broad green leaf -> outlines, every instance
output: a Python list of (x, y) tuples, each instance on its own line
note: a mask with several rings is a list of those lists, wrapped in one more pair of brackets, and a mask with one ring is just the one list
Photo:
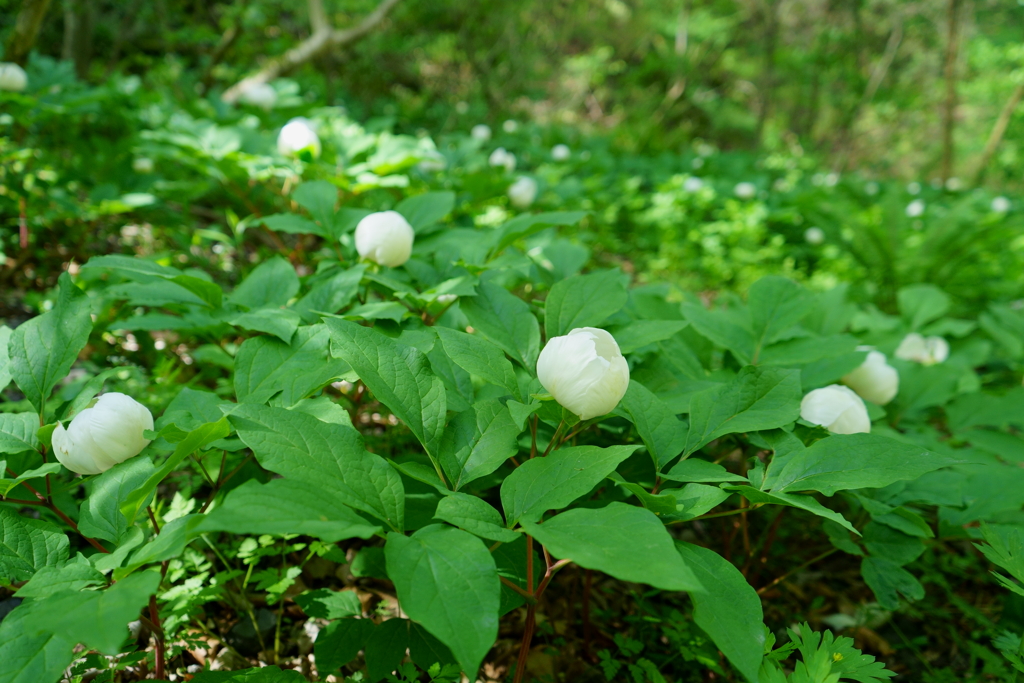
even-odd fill
[(59, 278), (58, 296), (53, 309), (22, 324), (15, 329), (9, 341), (10, 373), (22, 392), (37, 410), (41, 412), (55, 385), (68, 374), (74, 362), (86, 344), (92, 329), (91, 310), (88, 296), (72, 283), (70, 276), (63, 272)]
[(445, 327), (438, 326), (434, 328), (439, 338), (444, 351), (452, 360), (466, 371), (500, 387), (504, 387), (514, 396), (518, 396), (519, 388), (512, 365), (499, 347), (479, 337)]
[(329, 589), (319, 589), (306, 592), (295, 597), (295, 601), (309, 617), (334, 620), (362, 614), (362, 607), (355, 590), (336, 591)]
[(668, 480), (686, 482), (747, 482), (746, 478), (730, 473), (721, 465), (697, 458), (690, 458), (679, 462), (667, 473), (662, 473), (661, 477)]
[(459, 306), (473, 328), (501, 348), (514, 360), (528, 370), (533, 371), (540, 349), (540, 332), (539, 325), (528, 304), (498, 285), (488, 280), (481, 280), (476, 297), (468, 297), (460, 300)]
[[(168, 459), (154, 471), (121, 502), (119, 508), (126, 518), (129, 525), (134, 524), (137, 515), (156, 488), (169, 474), (177, 469), (185, 458), (212, 443), (231, 434), (231, 427), (226, 418), (222, 418), (216, 422), (204, 424), (188, 433), (176, 446), (174, 451)], [(118, 484), (118, 490), (122, 485)]]
[(665, 493), (676, 499), (676, 509), (675, 513), (662, 516), (667, 521), (685, 521), (693, 519), (707, 513), (730, 497), (732, 493), (719, 487), (696, 483), (689, 483), (681, 488), (666, 489)]
[(864, 527), (863, 534), (863, 542), (870, 555), (888, 560), (899, 566), (903, 566), (917, 559), (925, 551), (925, 545), (920, 539), (906, 534), (873, 520)]
[(603, 572), (621, 580), (648, 584), (664, 590), (685, 591), (701, 591), (703, 586), (675, 549), (672, 538), (660, 520), (649, 510), (614, 501), (606, 507), (597, 509), (579, 508), (564, 512), (541, 524), (523, 520), (523, 528), (557, 558), (568, 558), (580, 566)]
[(554, 451), (547, 456), (528, 460), (506, 477), (500, 489), (500, 495), (509, 529), (526, 519), (538, 519), (548, 510), (564, 508), (596, 487), (639, 447), (634, 445), (602, 448), (594, 446), (567, 447)]
[[(516, 534), (520, 537), (509, 543), (501, 543), (491, 551), (497, 566), (499, 575), (524, 590), (527, 590), (526, 534)], [(498, 613), (502, 616), (526, 603), (523, 595), (502, 583), (501, 588), (501, 599)], [(539, 553), (538, 549), (535, 544), (534, 553), (534, 567), (542, 567), (544, 562)]]
[(22, 483), (33, 479), (45, 477), (46, 475), (59, 473), (63, 467), (58, 463), (49, 463), (34, 469), (23, 472), (15, 478), (11, 479), (0, 478), (0, 496), (6, 497), (8, 493)]
[(218, 285), (208, 280), (198, 277), (183, 274), (172, 277), (169, 281), (190, 292), (198, 297), (208, 306), (215, 309), (219, 308), (222, 304), (223, 292)]
[(909, 324), (911, 330), (919, 330), (926, 324), (943, 316), (949, 310), (950, 302), (949, 297), (936, 286), (929, 284), (916, 284), (903, 287), (897, 292), (897, 300), (901, 314)]
[(583, 211), (568, 211), (566, 212), (552, 212), (537, 214), (524, 214), (514, 218), (500, 227), (497, 231), (496, 242), (490, 253), (492, 257), (501, 253), (504, 249), (518, 240), (527, 237), (552, 225), (571, 225), (580, 221), (588, 213)]
[(269, 307), (279, 307), (285, 305), (299, 291), (299, 280), (294, 268), (288, 261), (279, 256), (275, 256), (258, 265), (235, 289), (228, 297), (231, 302), (250, 309)]
[(399, 601), (404, 612), (450, 648), (465, 673), (473, 680), (484, 657), (497, 639), (500, 584), (494, 559), (480, 539), (464, 531), (441, 525), (431, 525), (418, 531), (410, 537), (389, 533), (385, 550), (388, 574), (393, 580)]
[(857, 359), (862, 363), (868, 352), (855, 352), (860, 341), (849, 335), (836, 335), (827, 337), (803, 337), (785, 341), (763, 348), (759, 357), (759, 364), (765, 365), (801, 366), (827, 359), (842, 357), (852, 353), (857, 353)]
[(367, 666), (368, 681), (375, 682), (381, 680), (399, 668), (408, 648), (409, 642), (408, 621), (400, 618), (393, 618), (376, 625), (370, 633), (364, 648), (364, 656)]
[(225, 531), (236, 534), (269, 535), (303, 534), (320, 538), (327, 544), (350, 538), (368, 539), (381, 530), (379, 526), (372, 525), (354, 512), (329, 490), (290, 479), (273, 479), (264, 485), (252, 480), (231, 491), (222, 503), (206, 515), (197, 529), (198, 532)]
[(15, 581), (24, 581), (30, 579), (36, 571), (47, 566), (55, 566), (67, 560), (69, 552), (69, 540), (63, 531), (49, 522), (20, 516), (12, 508), (4, 507), (0, 509), (0, 577)]
[(222, 297), (222, 289), (211, 281), (194, 275), (187, 275), (176, 269), (140, 258), (121, 255), (107, 255), (92, 258), (82, 266), (83, 270), (94, 268), (108, 268), (123, 276), (146, 285), (162, 281), (173, 283), (186, 292), (196, 296), (202, 302), (214, 308), (220, 308)]
[(620, 404), (621, 409), (635, 425), (658, 470), (665, 466), (682, 451), (687, 439), (686, 425), (677, 418), (661, 400), (636, 380), (630, 380), (628, 388)]
[(316, 323), (320, 318), (320, 314), (335, 314), (349, 304), (355, 296), (364, 273), (366, 269), (366, 265), (361, 264), (346, 270), (339, 270), (314, 284), (308, 293), (301, 298), (294, 304), (293, 309), (300, 313), (305, 323)]
[(338, 669), (352, 661), (365, 646), (366, 641), (373, 629), (374, 625), (370, 619), (357, 619), (347, 618), (332, 622), (319, 632), (314, 645), (314, 653), (318, 671), (323, 676)]
[(204, 515), (198, 514), (189, 514), (172, 520), (163, 526), (160, 533), (133, 553), (125, 566), (115, 569), (112, 577), (118, 581), (145, 565), (177, 558), (183, 553), (187, 545), (193, 541), (200, 533), (198, 527), (204, 520)]
[(634, 320), (627, 324), (610, 330), (623, 354), (628, 354), (654, 343), (666, 340), (671, 338), (689, 324), (685, 321), (677, 320)]
[(333, 355), (342, 359), (350, 365), (374, 395), (408, 426), (432, 456), (436, 457), (445, 425), (446, 409), (445, 391), (442, 382), (430, 369), (426, 356), (417, 349), (402, 345), (371, 329), (346, 320), (329, 319), (326, 323), (331, 335)]
[(778, 276), (766, 276), (754, 283), (749, 290), (748, 307), (750, 312), (755, 349), (751, 362), (756, 362), (760, 349), (778, 340), (784, 333), (795, 325), (808, 313), (812, 297), (802, 286), (786, 278)]
[(0, 391), (5, 390), (12, 378), (9, 349), (10, 338), (13, 332), (10, 328), (5, 325), (0, 325)]
[(677, 500), (671, 493), (653, 494), (641, 485), (626, 480), (616, 472), (612, 472), (608, 478), (637, 497), (643, 506), (658, 515), (672, 515), (677, 512), (678, 504)]
[(290, 408), (313, 416), (324, 422), (352, 427), (351, 414), (325, 394), (315, 398), (301, 400)]
[(355, 306), (345, 312), (343, 317), (354, 320), (391, 320), (399, 322), (410, 313), (408, 308), (397, 302), (391, 301), (385, 302), (373, 302), (361, 305)]
[(335, 208), (338, 198), (338, 188), (328, 181), (322, 180), (302, 182), (292, 193), (292, 199), (308, 211), (321, 228), (323, 235), (329, 237), (333, 234)]
[(694, 621), (713, 641), (735, 667), (752, 683), (757, 683), (765, 644), (765, 632), (761, 599), (737, 568), (714, 551), (687, 543), (677, 542), (676, 548), (685, 563), (693, 572), (705, 591), (691, 594), (694, 605)]
[(756, 504), (778, 504), (798, 508), (837, 523), (855, 534), (861, 535), (842, 515), (824, 506), (811, 496), (777, 492), (768, 493), (749, 486), (722, 485), (725, 489), (739, 493), (749, 501)]
[(93, 566), (84, 555), (78, 554), (74, 559), (59, 565), (47, 566), (38, 570), (29, 582), (25, 584), (17, 591), (16, 596), (24, 599), (29, 598), (43, 598), (61, 591), (78, 591), (105, 583), (104, 576), (97, 570)]
[(444, 432), (439, 447), (438, 460), (455, 491), (474, 480), (492, 473), (518, 451), (517, 437), (522, 430), (514, 421), (508, 409), (495, 398), (477, 403), (453, 418)]
[(52, 632), (29, 630), (25, 626), (38, 624), (39, 617), (35, 612), (45, 610), (45, 602), (24, 603), (8, 614), (0, 624), (0, 683), (37, 683), (60, 680), (64, 671), (74, 659), (73, 650), (76, 643)]
[(183, 387), (178, 393), (165, 410), (162, 416), (156, 420), (156, 426), (158, 430), (172, 424), (185, 431), (191, 431), (209, 422), (215, 422), (224, 416), (219, 406), (233, 405), (212, 392)]
[(428, 192), (408, 197), (401, 201), (395, 208), (397, 212), (403, 215), (417, 233), (422, 231), (441, 220), (454, 209), (456, 197), (454, 192), (446, 191)]
[(805, 491), (819, 491), (829, 496), (840, 490), (867, 488), (881, 488), (898, 481), (915, 479), (928, 472), (960, 462), (958, 459), (884, 437), (870, 434), (832, 435), (813, 444), (789, 459), (775, 481), (772, 490), (782, 492)]
[(558, 282), (552, 287), (545, 304), (545, 331), (548, 339), (566, 334), (575, 328), (599, 326), (612, 315), (622, 309), (628, 299), (628, 293), (622, 279), (622, 274), (617, 269), (585, 275), (577, 275)]
[(459, 365), (454, 362), (444, 350), (440, 343), (435, 343), (426, 354), (432, 369), (441, 379), (445, 388), (447, 410), (460, 413), (469, 409), (474, 402), (476, 393), (471, 375)]
[(259, 222), (272, 231), (293, 234), (311, 234), (326, 238), (330, 238), (333, 234), (313, 221), (298, 215), (289, 213), (267, 215), (259, 218)]
[(750, 364), (756, 350), (756, 344), (751, 325), (750, 315), (746, 310), (720, 308), (712, 311), (695, 302), (687, 301), (681, 305), (683, 313), (688, 321), (698, 333), (717, 345), (729, 350), (743, 364)]
[(330, 335), (328, 330), (323, 324), (298, 328), (290, 345), (272, 337), (257, 337), (247, 340), (240, 346), (235, 359), (234, 387), (240, 403), (264, 403), (277, 395), (282, 405), (291, 406), (347, 372), (349, 368), (346, 362), (332, 359), (329, 352)]
[(688, 455), (715, 439), (726, 434), (769, 429), (783, 426), (794, 421), (799, 417), (800, 403), (802, 397), (799, 371), (768, 367), (762, 368), (748, 366), (742, 369), (735, 379), (729, 383), (709, 388), (692, 397), (690, 407), (690, 423), (684, 453)]
[(396, 529), (404, 528), (404, 490), (399, 473), (384, 459), (365, 450), (359, 433), (351, 427), (324, 422), (310, 415), (298, 411), (255, 405), (240, 405), (230, 415), (230, 419), (243, 442), (252, 449), (261, 465), (267, 469), (306, 486), (320, 489), (324, 495), (333, 496), (340, 502), (373, 515)]
[(39, 445), (37, 437), (37, 432), (40, 426), (38, 414), (33, 413), (0, 413), (0, 454), (17, 454), (38, 449)]
[(262, 332), (274, 335), (286, 344), (290, 344), (301, 321), (301, 315), (294, 310), (277, 308), (263, 308), (246, 312), (235, 314), (227, 318), (227, 322), (247, 330)]
[[(979, 392), (961, 395), (945, 407), (951, 432), (958, 432), (980, 426), (986, 426), (1003, 428), (1009, 426), (1024, 427), (1024, 388), (1018, 387), (1001, 396)], [(972, 439), (972, 434), (965, 434), (965, 438)]]
[(902, 595), (911, 601), (923, 599), (925, 595), (924, 587), (920, 583), (913, 575), (892, 561), (877, 557), (867, 557), (862, 561), (861, 570), (865, 582), (873, 591), (881, 608), (888, 610), (896, 610), (899, 606), (899, 596)]
[(479, 497), (463, 493), (457, 493), (442, 498), (437, 507), (435, 517), (483, 538), (504, 543), (514, 542), (521, 535), (505, 528), (501, 515), (495, 508)]

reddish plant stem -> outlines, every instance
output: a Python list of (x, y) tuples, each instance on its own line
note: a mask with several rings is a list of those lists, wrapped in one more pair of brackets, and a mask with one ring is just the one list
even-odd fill
[[(39, 499), (39, 505), (46, 507), (57, 515), (77, 533), (99, 551), (106, 554), (111, 552), (94, 539), (84, 535), (80, 532), (76, 523), (71, 519), (53, 503), (27, 483), (22, 482), (22, 485)], [(16, 478), (17, 474), (7, 467), (7, 472), (12, 476)]]
[(28, 227), (26, 205), (25, 197), (19, 197), (18, 201), (19, 205), (19, 245), (22, 250), (27, 249), (28, 245)]
[(147, 512), (154, 529), (155, 535), (159, 535), (161, 530), (159, 525), (152, 510), (151, 506), (147, 506)]
[(527, 599), (528, 602), (535, 602), (535, 599), (533, 595), (506, 578), (499, 576), (501, 582)]
[(151, 595), (149, 601), (149, 609), (150, 619), (156, 628), (154, 632), (155, 646), (155, 675), (157, 679), (165, 679), (165, 645), (156, 602), (156, 595)]
[[(750, 555), (748, 559), (747, 564), (742, 571), (743, 575), (752, 581), (756, 578), (762, 565), (766, 562), (767, 556), (774, 542), (783, 517), (785, 512), (784, 506), (775, 517), (769, 529), (766, 539), (755, 552)], [(756, 557), (760, 557), (760, 562), (755, 562)]]

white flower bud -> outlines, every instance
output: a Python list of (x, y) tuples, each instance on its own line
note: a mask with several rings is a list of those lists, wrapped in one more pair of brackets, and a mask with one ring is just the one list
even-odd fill
[(475, 140), (482, 142), (485, 142), (491, 138), (492, 134), (490, 127), (485, 124), (476, 124), (471, 130), (471, 137)]
[(1007, 213), (1011, 207), (1011, 203), (1005, 196), (996, 196), (991, 203), (991, 210), (996, 213)]
[(920, 193), (922, 188), (920, 183), (915, 181), (908, 184), (906, 188), (908, 193), (912, 195), (916, 195)]
[(284, 156), (296, 156), (307, 150), (313, 158), (317, 158), (321, 152), (321, 141), (307, 119), (300, 117), (291, 120), (284, 126), (280, 132), (277, 142), (278, 151)]
[(259, 83), (251, 86), (240, 94), (239, 101), (269, 111), (275, 106), (277, 98), (277, 92), (269, 83)]
[(820, 227), (812, 227), (805, 230), (804, 236), (807, 243), (814, 245), (821, 245), (825, 240), (825, 233)]
[(586, 327), (573, 329), (569, 334), (549, 339), (537, 360), (537, 372), (539, 381), (558, 403), (584, 420), (609, 413), (616, 407), (626, 392), (629, 382), (629, 368), (614, 338), (607, 331), (597, 328)]
[(756, 187), (753, 183), (747, 182), (740, 182), (735, 186), (734, 191), (736, 196), (742, 199), (751, 199), (756, 195), (757, 191)]
[(510, 119), (503, 122), (502, 129), (507, 133), (515, 133), (518, 129), (518, 122), (514, 120)]
[(375, 262), (383, 266), (396, 267), (405, 263), (411, 255), (415, 235), (413, 229), (404, 217), (396, 211), (385, 211), (371, 214), (363, 218), (356, 227), (355, 236), (356, 248), (361, 257)]
[(869, 181), (869, 182), (865, 184), (865, 193), (870, 196), (874, 196), (878, 194), (880, 189), (879, 183), (873, 181)]
[(907, 216), (913, 218), (921, 216), (925, 210), (925, 202), (920, 199), (915, 199), (907, 205), (905, 212)]
[(556, 161), (567, 161), (571, 156), (571, 150), (566, 144), (557, 144), (552, 148), (551, 153), (552, 159)]
[(850, 388), (840, 385), (831, 385), (826, 387), (813, 390), (804, 397), (801, 403), (800, 417), (808, 422), (825, 427), (834, 434), (869, 433), (872, 426), (863, 400)]
[(132, 167), (134, 171), (140, 174), (151, 174), (154, 170), (154, 163), (152, 159), (145, 157), (138, 157), (133, 160)]
[(489, 158), (489, 165), (493, 167), (504, 167), (507, 171), (511, 172), (515, 170), (517, 161), (515, 155), (509, 152), (504, 147), (499, 147), (493, 151)]
[(532, 205), (538, 193), (538, 187), (536, 181), (531, 178), (523, 176), (517, 179), (508, 189), (508, 194), (512, 204), (517, 208), (521, 209), (525, 209)]
[(948, 358), (950, 349), (948, 344), (944, 338), (938, 336), (924, 337), (917, 333), (910, 333), (904, 338), (895, 352), (896, 357), (905, 360), (917, 362), (926, 365), (932, 365), (944, 362)]
[(149, 410), (129, 396), (119, 393), (108, 393), (101, 396), (92, 407), (83, 410), (74, 417), (67, 428), (59, 422), (52, 435), (53, 452), (60, 463), (70, 471), (86, 475), (99, 474), (124, 461), (137, 455), (151, 442), (143, 436), (144, 430), (153, 430), (154, 420)]
[(683, 187), (684, 191), (690, 193), (694, 193), (702, 189), (705, 184), (701, 178), (693, 176), (689, 176), (684, 180)]
[(862, 398), (878, 405), (884, 405), (890, 402), (898, 393), (899, 385), (899, 375), (897, 370), (888, 364), (884, 354), (869, 347), (857, 347), (861, 351), (869, 351), (868, 355), (864, 362), (856, 369), (842, 378), (842, 382), (851, 388)]
[(0, 63), (0, 90), (20, 92), (25, 90), (28, 82), (27, 75), (23, 68), (17, 64), (13, 63)]

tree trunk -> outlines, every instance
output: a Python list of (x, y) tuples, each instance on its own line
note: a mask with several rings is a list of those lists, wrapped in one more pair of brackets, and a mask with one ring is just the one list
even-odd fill
[(942, 156), (940, 176), (944, 184), (951, 177), (954, 163), (954, 137), (955, 113), (957, 102), (956, 75), (956, 65), (958, 50), (958, 24), (959, 0), (948, 0), (947, 29), (947, 40), (944, 72), (946, 91), (943, 110), (942, 133)]
[(979, 184), (983, 178), (989, 164), (1003, 138), (1014, 112), (1024, 96), (1024, 83), (1016, 86), (1004, 106), (991, 132), (984, 150), (976, 168), (973, 181), (975, 185)]
[(86, 79), (92, 56), (94, 20), (94, 9), (92, 0), (64, 0), (64, 39), (62, 53), (62, 59), (74, 62), (76, 73), (80, 79)]
[(5, 47), (4, 60), (24, 66), (34, 44), (43, 20), (49, 7), (51, 0), (24, 0), (16, 20), (14, 29), (10, 35)]
[(778, 38), (779, 22), (778, 12), (780, 0), (764, 0), (766, 5), (764, 70), (761, 88), (761, 106), (758, 116), (756, 136), (759, 142), (763, 142), (763, 133), (768, 118), (774, 105), (774, 93), (776, 85), (776, 51)]

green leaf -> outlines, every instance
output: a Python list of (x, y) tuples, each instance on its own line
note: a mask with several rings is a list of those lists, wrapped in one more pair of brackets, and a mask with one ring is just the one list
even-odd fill
[(44, 600), (23, 604), (8, 614), (0, 624), (0, 683), (36, 683), (60, 680), (64, 671), (74, 659), (73, 650), (76, 643), (48, 631), (27, 630), (26, 626), (38, 624), (39, 616), (35, 613), (46, 609)]
[(925, 551), (925, 545), (920, 539), (903, 533), (876, 521), (871, 521), (863, 529), (863, 542), (869, 553), (873, 556), (883, 558), (892, 562), (898, 566), (903, 566), (917, 559)]
[(320, 318), (320, 314), (335, 314), (349, 304), (356, 294), (366, 268), (363, 263), (347, 270), (340, 270), (317, 282), (308, 293), (301, 298), (294, 304), (293, 309), (300, 313), (305, 323), (316, 323)]
[(497, 639), (500, 584), (494, 559), (481, 540), (464, 531), (441, 525), (431, 525), (418, 531), (410, 537), (390, 532), (385, 549), (388, 573), (394, 582), (398, 598), (405, 613), (450, 648), (465, 673), (473, 680), (484, 657)]
[(409, 634), (408, 621), (400, 618), (393, 618), (376, 625), (367, 638), (364, 650), (364, 657), (366, 661), (368, 681), (374, 683), (386, 677), (399, 668), (408, 648)]
[(837, 523), (855, 534), (861, 535), (842, 515), (824, 506), (811, 496), (776, 492), (768, 493), (749, 486), (741, 486), (723, 485), (723, 488), (740, 493), (751, 502), (757, 504), (778, 504), (798, 508)]
[(14, 479), (6, 479), (0, 478), (0, 496), (6, 497), (9, 492), (22, 483), (33, 479), (45, 477), (46, 475), (59, 473), (63, 467), (58, 463), (49, 463), (41, 466), (41, 467), (26, 471), (22, 473)]
[(176, 446), (175, 450), (161, 466), (151, 473), (143, 483), (129, 493), (119, 507), (126, 518), (129, 525), (134, 524), (137, 515), (155, 489), (171, 472), (175, 471), (185, 458), (212, 443), (231, 434), (231, 427), (226, 418), (222, 418), (216, 422), (204, 424), (188, 433)]
[(283, 670), (276, 666), (267, 666), (267, 667), (230, 671), (201, 671), (192, 681), (196, 683), (305, 683), (306, 679), (300, 672), (288, 669)]
[(499, 347), (479, 337), (444, 327), (434, 327), (445, 353), (457, 364), (469, 373), (477, 376), (486, 381), (506, 389), (514, 396), (518, 396), (519, 388), (512, 365)]
[(661, 473), (662, 478), (674, 481), (689, 482), (747, 482), (746, 478), (730, 473), (721, 465), (697, 458), (690, 458), (679, 462), (667, 473)]
[(0, 577), (15, 581), (24, 581), (30, 579), (36, 571), (44, 567), (57, 565), (67, 560), (69, 552), (69, 539), (59, 528), (48, 522), (20, 516), (14, 510), (3, 506), (0, 510)]
[(495, 399), (489, 399), (475, 404), (455, 417), (446, 428), (440, 443), (438, 459), (454, 490), (458, 490), (470, 482), (492, 473), (518, 451), (517, 437), (522, 430), (514, 421), (508, 409)]
[(628, 388), (620, 404), (621, 409), (635, 425), (640, 436), (654, 460), (655, 466), (659, 470), (665, 466), (682, 451), (687, 439), (686, 425), (679, 420), (661, 400), (636, 380), (630, 380)]
[(943, 316), (949, 310), (950, 302), (949, 297), (936, 286), (928, 284), (916, 284), (903, 287), (897, 292), (897, 300), (901, 314), (913, 331), (919, 330), (926, 324)]
[(626, 480), (616, 472), (612, 472), (607, 478), (634, 494), (644, 507), (659, 515), (672, 515), (677, 512), (678, 504), (677, 499), (671, 493), (653, 494), (641, 485)]
[(786, 278), (778, 276), (766, 276), (754, 283), (749, 290), (748, 305), (751, 317), (752, 332), (755, 343), (753, 362), (756, 362), (760, 349), (780, 339), (784, 333), (798, 323), (809, 312), (812, 296), (802, 286)]
[(853, 434), (849, 435), (832, 435), (795, 454), (787, 462), (775, 481), (772, 490), (780, 492), (805, 491), (819, 491), (829, 496), (840, 490), (867, 488), (881, 488), (898, 481), (915, 479), (926, 473), (961, 461), (953, 457), (927, 451), (922, 448), (872, 434)]
[(64, 378), (86, 344), (92, 329), (91, 310), (88, 296), (72, 283), (70, 276), (63, 272), (59, 278), (59, 292), (53, 309), (22, 324), (15, 329), (9, 341), (10, 373), (24, 395), (40, 414), (56, 383)]
[(760, 597), (734, 565), (711, 550), (687, 543), (677, 542), (676, 549), (704, 588), (704, 592), (695, 592), (691, 594), (694, 605), (694, 621), (714, 642), (736, 668), (752, 683), (757, 683), (765, 642), (765, 631)]
[(1019, 584), (1011, 579), (996, 572), (992, 572), (998, 581), (1006, 588), (1019, 595), (1024, 596), (1024, 548), (1024, 528), (983, 524), (980, 529), (987, 544), (975, 544), (990, 562), (1006, 570)]
[(688, 483), (684, 487), (665, 490), (667, 495), (672, 495), (676, 500), (678, 506), (674, 514), (664, 516), (665, 520), (684, 521), (696, 518), (708, 512), (729, 498), (733, 494), (718, 487), (695, 483)]
[(198, 277), (182, 274), (169, 279), (169, 281), (190, 292), (198, 297), (210, 307), (216, 309), (221, 307), (223, 294), (221, 288), (216, 284), (207, 280)]
[(477, 296), (460, 299), (459, 306), (473, 328), (498, 346), (523, 367), (532, 372), (540, 351), (540, 332), (539, 325), (528, 304), (498, 285), (486, 279), (479, 283)]
[(689, 324), (685, 321), (671, 320), (635, 320), (624, 326), (611, 329), (610, 331), (618, 344), (623, 354), (628, 354), (654, 343), (669, 339), (682, 330)]
[(131, 555), (130, 559), (124, 567), (116, 568), (113, 574), (113, 578), (118, 581), (127, 576), (143, 565), (164, 561), (179, 557), (184, 551), (187, 545), (193, 541), (201, 532), (197, 529), (204, 519), (204, 515), (198, 514), (189, 514), (172, 520), (163, 526), (159, 535), (155, 536)]
[(325, 323), (330, 331), (332, 342), (332, 353), (348, 362), (373, 394), (410, 428), (431, 455), (436, 457), (445, 425), (446, 403), (443, 383), (431, 370), (426, 356), (417, 349), (399, 344), (375, 331), (346, 320), (330, 319)]
[(434, 517), (447, 522), (483, 538), (504, 543), (513, 542), (520, 537), (519, 533), (506, 529), (500, 514), (495, 508), (477, 496), (461, 493), (457, 493), (442, 498), (438, 504)]
[(292, 193), (292, 199), (308, 211), (321, 228), (321, 234), (327, 237), (333, 236), (335, 205), (338, 199), (338, 188), (328, 181), (319, 180), (302, 182)]
[(295, 601), (301, 607), (308, 617), (333, 620), (362, 614), (362, 607), (355, 590), (336, 591), (325, 588), (306, 592), (295, 597)]
[(283, 406), (291, 406), (342, 375), (350, 369), (345, 362), (332, 359), (329, 352), (330, 334), (324, 324), (298, 328), (290, 345), (272, 337), (257, 337), (247, 340), (240, 346), (235, 359), (234, 387), (240, 403), (264, 403), (276, 396)]
[(283, 214), (274, 214), (258, 218), (258, 222), (264, 224), (270, 231), (292, 234), (311, 234), (326, 238), (332, 237), (332, 233), (328, 231), (313, 221), (295, 214), (287, 213)]
[(156, 426), (158, 430), (172, 424), (187, 432), (195, 429), (206, 423), (215, 422), (224, 416), (219, 406), (233, 405), (212, 392), (183, 387), (178, 393), (165, 410), (162, 416), (156, 420)]
[(501, 253), (504, 249), (518, 240), (526, 237), (554, 225), (571, 225), (580, 221), (588, 213), (583, 211), (571, 211), (569, 212), (550, 212), (538, 214), (524, 214), (516, 217), (506, 223), (498, 229), (495, 245), (490, 252), (492, 258)]
[(30, 581), (22, 586), (16, 593), (16, 597), (23, 598), (44, 598), (61, 591), (78, 591), (102, 584), (105, 580), (102, 574), (96, 570), (84, 555), (78, 554), (75, 559), (59, 565), (42, 567), (35, 573)]
[(333, 496), (340, 502), (373, 515), (395, 529), (404, 529), (404, 489), (399, 473), (383, 458), (365, 451), (360, 434), (351, 427), (324, 422), (310, 415), (297, 411), (254, 405), (240, 405), (229, 416), (243, 442), (252, 449), (262, 467), (305, 485), (320, 489), (324, 495)]
[(594, 446), (567, 447), (554, 451), (547, 456), (528, 460), (506, 477), (500, 489), (501, 500), (510, 529), (525, 519), (538, 519), (548, 510), (564, 508), (596, 487), (639, 447), (634, 445), (602, 448)]
[(224, 531), (236, 534), (269, 535), (303, 534), (320, 538), (327, 544), (350, 538), (368, 539), (381, 530), (379, 526), (372, 525), (343, 504), (341, 500), (330, 491), (289, 479), (273, 479), (265, 484), (251, 480), (231, 491), (223, 502), (205, 516), (197, 532)]
[(120, 255), (107, 255), (92, 258), (82, 266), (82, 270), (94, 268), (107, 268), (138, 282), (143, 283), (143, 287), (163, 281), (176, 284), (180, 289), (197, 297), (200, 303), (204, 303), (214, 308), (220, 308), (222, 297), (222, 290), (212, 281), (192, 275), (186, 275), (179, 270), (139, 258)]
[(703, 590), (700, 582), (675, 549), (671, 537), (660, 520), (649, 510), (614, 501), (606, 507), (597, 509), (579, 508), (564, 512), (541, 524), (523, 520), (523, 528), (556, 557), (569, 559), (583, 567), (603, 572), (621, 580), (648, 584), (664, 590), (693, 591)]
[(761, 368), (748, 366), (742, 369), (734, 380), (726, 384), (712, 387), (692, 396), (690, 408), (690, 425), (683, 454), (689, 455), (716, 438), (726, 434), (770, 429), (791, 423), (799, 417), (801, 396), (800, 371), (769, 367)]
[(286, 344), (290, 344), (301, 321), (301, 315), (294, 310), (277, 308), (264, 308), (233, 315), (227, 318), (227, 322), (244, 329), (272, 334)]
[(599, 326), (612, 315), (622, 309), (628, 299), (628, 294), (620, 273), (617, 269), (585, 275), (577, 275), (558, 282), (552, 287), (545, 304), (545, 326), (547, 338), (564, 335), (576, 328)]
[(914, 576), (890, 560), (878, 557), (867, 557), (862, 561), (861, 572), (866, 584), (872, 589), (881, 607), (887, 610), (896, 610), (899, 606), (899, 595), (903, 595), (911, 601), (921, 600), (926, 595), (923, 587)]
[(399, 322), (406, 316), (410, 314), (409, 309), (397, 302), (391, 301), (386, 302), (372, 302), (354, 307), (345, 312), (344, 317), (348, 319), (357, 320), (380, 320), (385, 319)]
[(402, 214), (413, 228), (415, 232), (419, 233), (442, 219), (454, 209), (456, 197), (455, 192), (445, 191), (429, 192), (408, 197), (401, 201), (395, 208), (398, 213)]
[(17, 454), (28, 451), (38, 450), (39, 445), (37, 434), (39, 427), (39, 416), (34, 413), (0, 413), (0, 454)]
[(332, 622), (319, 632), (314, 644), (314, 653), (318, 671), (320, 675), (325, 677), (327, 673), (336, 671), (342, 666), (352, 661), (364, 647), (373, 629), (374, 625), (370, 619), (353, 619), (349, 618)]
[(275, 256), (258, 265), (235, 289), (227, 298), (231, 302), (249, 309), (284, 306), (299, 290), (299, 280), (294, 268), (287, 260), (280, 256)]
[(720, 308), (713, 311), (708, 310), (698, 303), (686, 300), (681, 306), (682, 311), (687, 320), (698, 333), (719, 346), (729, 350), (744, 365), (749, 364), (755, 353), (756, 345), (749, 313), (745, 310)]
[(12, 379), (11, 370), (11, 366), (9, 350), (9, 346), (10, 338), (13, 332), (10, 328), (5, 325), (0, 325), (0, 393), (6, 388)]

